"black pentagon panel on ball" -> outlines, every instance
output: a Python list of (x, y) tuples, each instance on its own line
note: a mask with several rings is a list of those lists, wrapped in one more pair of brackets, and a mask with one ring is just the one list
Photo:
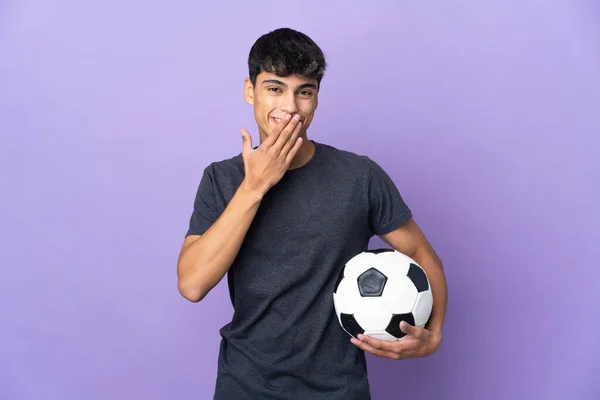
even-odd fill
[(364, 334), (364, 329), (361, 327), (352, 314), (347, 314), (341, 313), (340, 316), (341, 323), (343, 327), (348, 333), (354, 337), (356, 337), (360, 334)]
[(429, 289), (428, 281), (425, 273), (423, 269), (411, 262), (407, 276), (411, 279), (417, 289), (418, 293), (423, 292)]
[(381, 248), (377, 249), (372, 249), (365, 251), (368, 253), (378, 254), (386, 252), (392, 252), (396, 251), (394, 249), (386, 248)]
[(401, 321), (405, 321), (411, 325), (415, 325), (414, 317), (412, 313), (405, 314), (394, 314), (391, 319), (385, 331), (395, 337), (400, 338), (404, 337), (406, 334), (400, 330), (400, 325)]
[(362, 273), (357, 279), (359, 291), (362, 297), (377, 297), (382, 295), (387, 279), (385, 275), (375, 268), (370, 268)]

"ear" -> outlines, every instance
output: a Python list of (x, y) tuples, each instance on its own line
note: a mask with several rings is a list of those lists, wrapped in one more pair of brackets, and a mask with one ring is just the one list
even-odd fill
[(254, 106), (254, 86), (249, 78), (244, 79), (244, 97), (246, 101), (249, 105)]

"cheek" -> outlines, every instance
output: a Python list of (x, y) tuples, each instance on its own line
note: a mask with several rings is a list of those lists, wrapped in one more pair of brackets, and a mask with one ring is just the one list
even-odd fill
[(256, 119), (268, 123), (268, 118), (272, 111), (273, 111), (273, 107), (267, 103), (265, 103), (263, 99), (263, 101), (261, 102), (255, 102), (254, 107), (254, 114)]
[(314, 117), (315, 108), (311, 107), (306, 107), (305, 109), (301, 110), (301, 112), (305, 117), (307, 123), (310, 123)]
[(261, 96), (258, 102), (258, 105), (264, 110), (270, 110), (276, 107), (277, 105), (277, 100), (275, 96)]

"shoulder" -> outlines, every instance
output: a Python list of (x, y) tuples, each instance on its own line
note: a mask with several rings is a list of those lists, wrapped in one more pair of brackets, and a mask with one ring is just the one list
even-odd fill
[(240, 185), (244, 178), (244, 166), (242, 157), (240, 152), (240, 154), (224, 159), (213, 161), (206, 165), (202, 171), (199, 181), (199, 191), (210, 193), (216, 196), (220, 196), (224, 199), (230, 198)]
[(204, 173), (210, 177), (214, 179), (218, 179), (224, 177), (234, 177), (244, 173), (244, 166), (242, 157), (241, 153), (234, 156), (224, 159), (213, 161), (208, 164), (204, 169)]
[(357, 152), (338, 148), (332, 145), (320, 144), (322, 153), (325, 155), (320, 158), (323, 160), (323, 172), (327, 171), (332, 173), (331, 178), (348, 184), (352, 182), (370, 193), (374, 193), (378, 190), (386, 191), (390, 190), (397, 190), (395, 183), (389, 174), (376, 159), (366, 154), (362, 154)]
[(369, 175), (373, 169), (379, 168), (379, 166), (375, 160), (368, 155), (345, 149), (340, 148), (329, 144), (317, 143), (321, 148), (320, 150), (323, 154), (328, 165), (353, 174), (364, 174)]

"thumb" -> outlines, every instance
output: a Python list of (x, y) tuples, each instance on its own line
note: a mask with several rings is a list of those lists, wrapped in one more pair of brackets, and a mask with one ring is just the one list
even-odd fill
[(409, 323), (405, 321), (401, 321), (400, 326), (401, 331), (407, 334), (411, 334), (413, 331), (414, 327), (409, 324)]
[(245, 155), (249, 154), (252, 150), (252, 138), (250, 134), (246, 130), (242, 128), (240, 132), (242, 136), (243, 144), (243, 148), (242, 153)]

